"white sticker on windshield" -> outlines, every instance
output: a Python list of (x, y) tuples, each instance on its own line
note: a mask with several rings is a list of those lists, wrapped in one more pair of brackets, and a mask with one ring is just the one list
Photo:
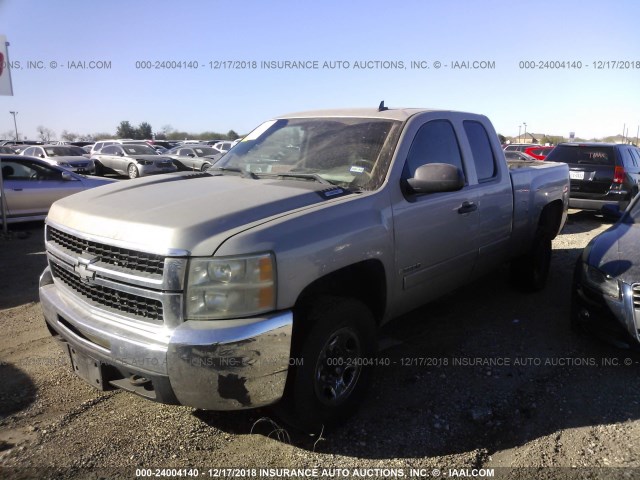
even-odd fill
[(257, 139), (259, 137), (267, 130), (276, 123), (276, 120), (272, 120), (264, 123), (259, 126), (250, 133), (245, 137), (243, 138), (242, 142), (253, 140)]
[(358, 166), (351, 166), (350, 168), (350, 172), (353, 173), (357, 173), (359, 174), (364, 173), (365, 169), (364, 167)]

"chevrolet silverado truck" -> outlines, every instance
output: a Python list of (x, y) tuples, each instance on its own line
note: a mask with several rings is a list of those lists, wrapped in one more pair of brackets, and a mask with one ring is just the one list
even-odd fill
[(99, 389), (121, 388), (160, 402), (213, 410), (231, 410), (274, 405), (286, 420), (307, 429), (339, 423), (358, 405), (376, 360), (377, 328), (398, 316), (466, 284), (508, 261), (515, 285), (532, 291), (543, 288), (550, 265), (551, 241), (565, 224), (570, 181), (566, 164), (534, 161), (506, 162), (493, 126), (485, 116), (460, 112), (417, 109), (388, 109), (382, 105), (377, 109), (318, 111), (286, 115), (263, 123), (206, 172), (179, 172), (119, 183), (83, 192), (54, 203), (46, 220), (45, 239), (48, 264), (38, 287), (48, 331), (69, 351), (70, 362), (77, 375)]

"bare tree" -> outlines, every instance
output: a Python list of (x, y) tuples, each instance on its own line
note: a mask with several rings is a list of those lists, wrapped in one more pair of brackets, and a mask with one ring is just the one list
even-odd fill
[(67, 131), (68, 130), (63, 130), (61, 135), (61, 139), (65, 141), (70, 141), (68, 142), (74, 141), (80, 136), (76, 133)]
[(45, 142), (49, 142), (53, 139), (54, 139), (56, 135), (55, 132), (41, 125), (37, 127), (37, 129), (38, 135), (41, 141)]

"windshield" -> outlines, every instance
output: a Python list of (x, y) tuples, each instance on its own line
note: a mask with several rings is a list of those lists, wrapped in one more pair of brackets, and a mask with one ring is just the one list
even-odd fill
[(129, 155), (157, 155), (157, 152), (152, 148), (146, 145), (134, 145), (130, 144), (128, 145), (122, 145), (123, 150)]
[(309, 180), (318, 177), (331, 183), (343, 186), (356, 186), (361, 189), (372, 190), (380, 187), (385, 178), (393, 150), (399, 134), (401, 122), (396, 121), (366, 118), (313, 118), (305, 119), (272, 120), (261, 125), (233, 148), (215, 165), (214, 169), (228, 169), (249, 172), (258, 176), (282, 176), (288, 179), (297, 178)]
[(78, 151), (68, 147), (45, 147), (46, 154), (50, 157), (65, 156), (81, 156), (81, 153), (78, 153)]

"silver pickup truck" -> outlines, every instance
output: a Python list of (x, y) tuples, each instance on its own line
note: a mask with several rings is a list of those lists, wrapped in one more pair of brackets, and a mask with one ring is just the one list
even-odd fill
[(568, 166), (549, 162), (506, 162), (495, 132), (487, 117), (470, 113), (417, 109), (388, 109), (382, 105), (377, 109), (319, 111), (287, 115), (263, 123), (206, 172), (176, 173), (123, 182), (83, 192), (56, 202), (48, 214), (45, 236), (48, 264), (40, 280), (40, 299), (50, 333), (64, 344), (76, 374), (99, 389), (121, 388), (160, 402), (214, 410), (233, 410), (275, 404), (286, 419), (307, 429), (337, 423), (353, 410), (362, 396), (376, 358), (376, 329), (381, 325), (510, 261), (513, 282), (524, 289), (542, 289), (549, 269), (552, 241), (566, 221), (569, 187)]

